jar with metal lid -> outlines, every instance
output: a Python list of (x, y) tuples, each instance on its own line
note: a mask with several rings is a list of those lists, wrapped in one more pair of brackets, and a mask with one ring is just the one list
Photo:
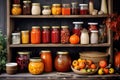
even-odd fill
[(40, 15), (41, 12), (40, 3), (32, 3), (32, 11), (31, 9), (32, 15)]
[(44, 71), (47, 72), (52, 72), (52, 58), (51, 51), (49, 50), (42, 50), (40, 53), (40, 58), (43, 60), (44, 64)]
[(62, 4), (62, 15), (70, 15), (71, 13), (71, 11), (70, 4)]
[(61, 43), (69, 43), (70, 34), (69, 27), (67, 26), (61, 26), (62, 30), (61, 28)]
[(55, 15), (61, 15), (62, 11), (61, 4), (52, 4), (52, 14)]
[(73, 22), (74, 26), (75, 25), (73, 29), (73, 34), (77, 34), (80, 38), (82, 27), (83, 22)]
[(91, 26), (89, 26), (89, 30), (91, 33), (91, 30), (97, 30), (97, 25), (99, 24), (94, 22), (90, 22), (87, 24)]
[(22, 43), (23, 44), (28, 44), (29, 42), (29, 31), (27, 30), (25, 31), (21, 31), (21, 35), (22, 41), (21, 39)]
[(12, 44), (20, 44), (20, 33), (19, 32), (17, 33), (12, 33)]
[(11, 11), (12, 15), (20, 15), (22, 12), (21, 5), (19, 4), (13, 4), (12, 6), (12, 10)]
[(54, 62), (56, 71), (62, 72), (66, 72), (70, 70), (71, 68), (71, 57), (70, 57), (68, 52), (64, 51), (59, 51), (58, 53), (57, 51), (57, 56), (55, 57), (55, 61)]
[(42, 42), (45, 43), (50, 43), (50, 26), (43, 26), (42, 29)]
[(91, 30), (91, 34), (90, 39), (91, 44), (98, 44), (98, 30)]
[(18, 57), (17, 55), (16, 62), (18, 63), (18, 67), (19, 69), (18, 68), (19, 72), (27, 72), (28, 71), (28, 67), (30, 55), (30, 52), (18, 52)]
[(31, 13), (31, 1), (27, 0), (23, 1), (24, 4), (23, 5), (23, 15), (30, 15)]
[(88, 10), (88, 4), (79, 4), (80, 8), (80, 15), (87, 15), (89, 11)]
[(74, 15), (78, 15), (79, 13), (78, 3), (76, 2), (72, 2), (71, 5), (72, 5), (71, 10), (71, 14)]
[(51, 13), (51, 11), (50, 6), (46, 6), (48, 5), (44, 6), (43, 7), (42, 14), (45, 15), (50, 15)]
[(44, 69), (44, 64), (42, 60), (43, 59), (37, 58), (33, 58), (29, 60), (31, 61), (30, 62), (28, 66), (28, 69), (31, 74), (36, 75), (43, 73)]
[(60, 41), (60, 27), (58, 26), (52, 26), (51, 37), (51, 42), (54, 43), (59, 43)]
[(34, 44), (39, 44), (41, 41), (41, 35), (40, 26), (32, 26), (31, 35), (31, 43)]

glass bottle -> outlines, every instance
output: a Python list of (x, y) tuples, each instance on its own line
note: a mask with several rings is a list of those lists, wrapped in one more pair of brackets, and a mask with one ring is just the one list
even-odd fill
[(40, 3), (32, 3), (32, 10), (31, 8), (32, 15), (40, 15), (41, 12)]
[(106, 14), (108, 13), (106, 0), (101, 0), (101, 11), (105, 12), (103, 13)]
[(26, 0), (22, 2), (24, 3), (23, 6), (23, 15), (30, 15), (31, 13), (31, 1), (28, 1)]
[(71, 14), (74, 15), (78, 15), (79, 13), (78, 3), (77, 2), (73, 2), (71, 3), (72, 5), (71, 10)]
[(93, 44), (98, 44), (98, 30), (91, 30), (90, 43)]
[(51, 11), (50, 6), (43, 6), (42, 14), (45, 15), (50, 15), (51, 13)]

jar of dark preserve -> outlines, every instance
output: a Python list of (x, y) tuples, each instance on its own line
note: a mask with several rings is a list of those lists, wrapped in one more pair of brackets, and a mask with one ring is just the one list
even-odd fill
[(71, 68), (71, 57), (70, 57), (68, 52), (64, 51), (59, 51), (58, 53), (57, 51), (57, 56), (55, 58), (55, 63), (54, 61), (56, 71), (62, 72), (66, 72), (70, 70)]
[(13, 3), (16, 4), (20, 4), (20, 0), (14, 0)]
[(23, 6), (23, 15), (30, 15), (31, 13), (31, 1), (27, 0), (23, 1), (24, 5)]
[(42, 32), (42, 42), (45, 43), (50, 43), (50, 26), (43, 26), (42, 29), (43, 29)]
[(80, 8), (80, 15), (87, 15), (88, 13), (88, 4), (79, 4)]
[(94, 22), (90, 22), (88, 23), (89, 27), (89, 31), (91, 32), (91, 30), (97, 30), (97, 25), (99, 24)]
[(30, 55), (30, 52), (18, 52), (18, 57), (16, 59), (17, 65), (18, 63), (18, 68), (19, 72), (27, 72), (28, 71), (28, 67)]
[(51, 42), (54, 43), (59, 43), (60, 41), (60, 27), (58, 26), (52, 26), (51, 38)]
[(73, 29), (73, 34), (77, 34), (79, 37), (81, 34), (82, 26), (83, 22), (73, 22), (74, 26), (75, 25)]
[(78, 15), (79, 13), (78, 3), (77, 2), (73, 2), (71, 3), (72, 5), (71, 10), (71, 14), (74, 15)]

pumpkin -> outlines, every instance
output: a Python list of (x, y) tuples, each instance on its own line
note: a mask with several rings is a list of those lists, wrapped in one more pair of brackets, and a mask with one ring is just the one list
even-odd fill
[(78, 44), (80, 40), (79, 36), (75, 34), (71, 35), (69, 40), (71, 44)]
[(114, 66), (116, 67), (120, 67), (120, 52), (116, 52), (114, 59)]

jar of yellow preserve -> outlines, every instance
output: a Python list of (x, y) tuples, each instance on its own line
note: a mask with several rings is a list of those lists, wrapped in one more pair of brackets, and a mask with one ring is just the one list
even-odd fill
[(44, 62), (43, 64), (42, 59), (38, 58), (32, 58), (34, 59), (30, 59), (30, 62), (28, 66), (28, 69), (31, 74), (36, 75), (41, 74), (44, 70)]
[(12, 15), (20, 15), (22, 12), (21, 5), (19, 4), (13, 4), (12, 6), (12, 10), (11, 11)]
[(52, 4), (52, 14), (55, 15), (61, 15), (62, 10), (61, 5), (62, 4)]
[(29, 42), (29, 31), (27, 30), (25, 31), (21, 31), (22, 44), (28, 44)]

